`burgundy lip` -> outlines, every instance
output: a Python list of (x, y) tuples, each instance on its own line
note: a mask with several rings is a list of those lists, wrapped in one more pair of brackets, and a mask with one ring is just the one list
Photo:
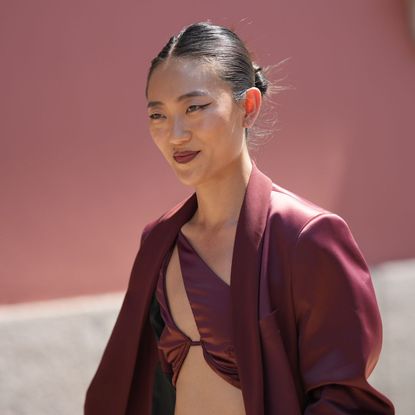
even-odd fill
[(186, 156), (196, 153), (200, 152), (198, 151), (182, 151), (180, 152), (178, 151), (173, 154), (174, 157), (178, 156), (179, 157)]
[(200, 151), (195, 151), (191, 152), (187, 152), (175, 153), (175, 155), (173, 156), (176, 162), (181, 163), (186, 163), (194, 159)]

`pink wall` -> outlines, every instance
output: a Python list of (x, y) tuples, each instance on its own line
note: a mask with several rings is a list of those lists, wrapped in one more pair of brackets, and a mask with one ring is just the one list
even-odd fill
[(258, 166), (276, 182), (343, 216), (348, 222), (369, 263), (415, 256), (413, 233), (415, 223), (412, 160), (415, 149), (415, 45), (411, 43), (401, 2), (386, 0), (315, 0), (233, 3), (213, 0), (203, 6), (189, 1), (155, 2), (141, 6), (139, 1), (35, 1), (4, 0), (0, 3), (1, 109), (0, 304), (125, 289), (144, 225), (193, 191), (181, 185), (157, 151), (147, 131), (144, 92), (144, 82), (150, 61), (171, 35), (186, 24), (209, 18), (215, 23), (233, 26), (255, 54), (259, 63), (266, 65), (290, 58), (278, 75), (296, 88), (277, 96), (279, 124), (273, 139), (255, 155)]

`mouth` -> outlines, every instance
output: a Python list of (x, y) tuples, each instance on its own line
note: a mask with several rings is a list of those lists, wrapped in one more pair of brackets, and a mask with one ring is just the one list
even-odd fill
[(194, 159), (199, 153), (201, 151), (186, 151), (182, 152), (179, 152), (175, 153), (173, 157), (174, 157), (175, 161), (182, 164), (183, 163), (187, 163)]

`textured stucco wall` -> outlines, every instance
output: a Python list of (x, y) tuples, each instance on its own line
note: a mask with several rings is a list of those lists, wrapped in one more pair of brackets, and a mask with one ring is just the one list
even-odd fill
[(413, 238), (415, 202), (413, 179), (415, 84), (415, 48), (410, 36), (403, 2), (390, 0), (282, 0), (271, 2), (226, 2), (215, 0), (196, 4), (188, 0), (159, 3), (153, 2), (100, 0), (1, 0), (0, 5), (0, 190), (0, 303), (13, 303), (124, 290), (143, 226), (188, 195), (191, 190), (181, 185), (151, 140), (147, 127), (144, 86), (150, 61), (172, 34), (187, 24), (206, 19), (235, 28), (262, 66), (288, 60), (273, 75), (281, 84), (295, 87), (275, 97), (276, 105), (268, 109), (279, 118), (272, 138), (256, 152), (258, 166), (277, 183), (343, 216), (347, 220), (369, 263), (375, 264), (388, 260), (415, 257)]

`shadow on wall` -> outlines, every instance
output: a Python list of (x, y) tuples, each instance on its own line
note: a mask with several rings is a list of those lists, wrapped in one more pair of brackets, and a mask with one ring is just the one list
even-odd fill
[(407, 18), (410, 34), (414, 42), (414, 47), (415, 45), (415, 0), (404, 0), (406, 8), (406, 12)]
[[(0, 377), (0, 413), (4, 415), (29, 414), (34, 415), (67, 415), (82, 414), (85, 392), (96, 369), (122, 303), (124, 293), (117, 294), (75, 298), (71, 300), (57, 300), (41, 303), (0, 307), (0, 372), (8, 375)], [(412, 415), (415, 402), (413, 392), (415, 388), (413, 351), (415, 347), (415, 334), (412, 329), (415, 306), (412, 295), (415, 290), (415, 260), (385, 263), (371, 270), (372, 276), (382, 316), (384, 337), (381, 357), (368, 381), (393, 401), (398, 415)]]

